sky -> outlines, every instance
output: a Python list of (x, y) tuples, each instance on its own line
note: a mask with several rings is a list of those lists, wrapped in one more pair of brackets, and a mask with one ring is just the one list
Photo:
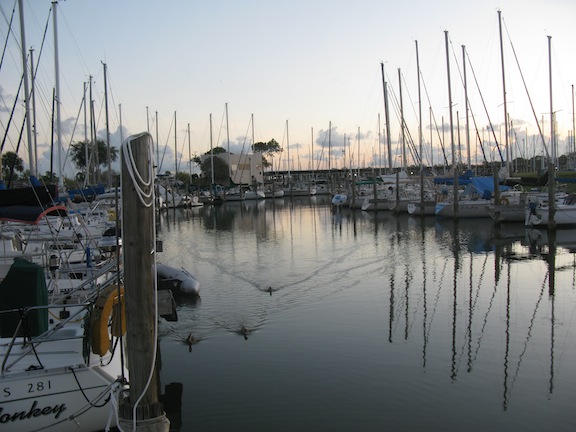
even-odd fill
[[(558, 154), (567, 153), (573, 128), (573, 87), (576, 82), (576, 0), (403, 0), (305, 0), (278, 1), (274, 0), (169, 0), (161, 2), (146, 0), (69, 0), (57, 2), (57, 16), (61, 114), (64, 175), (73, 176), (77, 170), (65, 155), (70, 143), (84, 140), (83, 89), (91, 77), (97, 134), (106, 140), (104, 63), (107, 71), (108, 124), (112, 146), (131, 135), (149, 130), (157, 146), (160, 172), (175, 171), (175, 152), (179, 170), (188, 172), (190, 158), (208, 151), (217, 145), (236, 153), (249, 153), (252, 142), (276, 140), (285, 151), (274, 159), (275, 169), (301, 169), (382, 166), (388, 166), (387, 130), (391, 141), (392, 165), (401, 164), (403, 147), (409, 164), (415, 162), (409, 148), (419, 149), (419, 126), (421, 122), (424, 164), (471, 158), (472, 164), (507, 156), (504, 145), (508, 140), (510, 155), (530, 157), (545, 152), (538, 136), (537, 118), (547, 144), (550, 140), (551, 107), (555, 114)], [(33, 48), (38, 70), (36, 77), (36, 129), (40, 174), (50, 169), (52, 94), (55, 84), (53, 19), (50, 0), (22, 0), (27, 50)], [(27, 137), (19, 138), (24, 112), (22, 95), (15, 101), (22, 72), (18, 0), (0, 1), (0, 32), (5, 48), (0, 71), (0, 117), (3, 133), (8, 129), (3, 151), (17, 151), (28, 167)], [(389, 124), (385, 120), (381, 63), (384, 67), (389, 104)], [(503, 129), (505, 110), (513, 129), (507, 141)], [(498, 10), (501, 14), (503, 52), (500, 48)], [(470, 139), (466, 140), (465, 123), (469, 123)], [(470, 103), (467, 117), (464, 88)], [(452, 124), (450, 128), (450, 100), (452, 104)], [(14, 8), (12, 31), (8, 30)], [(401, 119), (407, 124), (402, 134)]]

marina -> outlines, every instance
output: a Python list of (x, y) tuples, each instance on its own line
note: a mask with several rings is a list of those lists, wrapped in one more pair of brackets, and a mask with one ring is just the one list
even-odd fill
[[(13, 0), (1, 6), (4, 53), (0, 62), (3, 136), (0, 157), (0, 431), (28, 432), (325, 431), (576, 431), (576, 129), (573, 52), (575, 5), (560, 1), (527, 7), (505, 0), (509, 28), (501, 11), (473, 1), (394, 7), (394, 21), (382, 27), (382, 19), (392, 15), (388, 4), (337, 5), (326, 12), (323, 2), (266, 5), (172, 2), (162, 5), (104, 0), (89, 10), (79, 2)], [(279, 17), (295, 31), (278, 31)], [(452, 27), (439, 32), (439, 17)], [(545, 35), (533, 30), (544, 27), (554, 31)]]

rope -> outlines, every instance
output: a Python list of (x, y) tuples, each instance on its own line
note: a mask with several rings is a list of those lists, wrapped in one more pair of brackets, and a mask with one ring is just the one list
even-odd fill
[[(147, 208), (151, 207), (154, 204), (152, 183), (153, 181), (153, 154), (148, 144), (148, 149), (150, 158), (150, 162), (148, 166), (148, 180), (145, 181), (135, 166), (135, 163), (132, 149), (130, 142), (145, 135), (149, 138), (150, 143), (152, 139), (150, 133), (143, 133), (138, 135), (134, 135), (125, 140), (122, 144), (121, 150), (124, 157), (126, 167), (139, 198), (140, 202)], [(144, 190), (148, 188), (148, 192)]]

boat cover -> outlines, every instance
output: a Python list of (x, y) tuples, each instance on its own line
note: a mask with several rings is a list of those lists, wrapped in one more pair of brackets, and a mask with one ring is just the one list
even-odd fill
[[(43, 268), (22, 258), (16, 258), (5, 277), (0, 284), (0, 297), (2, 301), (2, 313), (0, 313), (0, 337), (13, 337), (23, 314), (28, 307), (41, 306), (48, 306), (48, 296)], [(48, 312), (46, 308), (40, 308), (27, 311), (22, 324), (18, 330), (17, 336), (35, 337), (47, 331), (48, 325)], [(4, 311), (16, 310), (12, 312), (4, 312)]]
[(57, 201), (58, 197), (58, 192), (57, 185), (52, 185), (49, 184), (45, 185), (6, 189), (0, 189), (0, 207), (13, 206), (17, 205), (34, 206), (34, 207), (41, 206), (50, 205)]
[(10, 206), (0, 207), (0, 221), (9, 221), (22, 222), (30, 224), (37, 224), (43, 217), (48, 215), (53, 216), (65, 216), (67, 213), (67, 208), (61, 205), (57, 205), (44, 208), (39, 206), (14, 205)]

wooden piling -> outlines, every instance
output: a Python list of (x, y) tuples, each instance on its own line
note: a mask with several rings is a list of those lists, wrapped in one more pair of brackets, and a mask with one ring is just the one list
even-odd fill
[(119, 406), (119, 417), (122, 430), (145, 432), (168, 432), (170, 423), (159, 400), (158, 372), (155, 361), (156, 324), (157, 320), (155, 304), (155, 244), (154, 221), (154, 182), (152, 164), (152, 140), (150, 134), (144, 133), (127, 138), (122, 147), (122, 228), (124, 263), (124, 280), (126, 303), (126, 324), (127, 365), (129, 372), (129, 396), (121, 400)]

